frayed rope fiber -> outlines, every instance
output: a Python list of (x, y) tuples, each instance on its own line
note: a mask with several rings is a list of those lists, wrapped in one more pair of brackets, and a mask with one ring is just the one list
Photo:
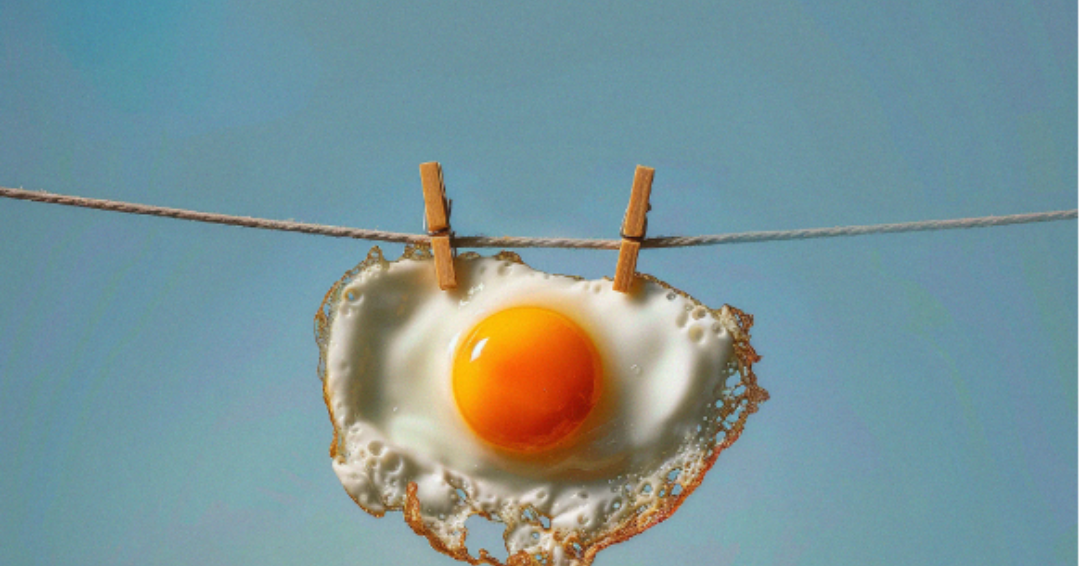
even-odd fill
[[(134, 214), (148, 215), (210, 223), (347, 238), (416, 244), (430, 241), (427, 235), (363, 229), (220, 214), (108, 200), (62, 195), (48, 192), (0, 187), (0, 197)], [(758, 231), (685, 237), (656, 237), (643, 239), (642, 248), (665, 248), (821, 238), (907, 232), (973, 228), (1074, 219), (1079, 215), (1077, 209), (1023, 214), (885, 224), (777, 231)], [(453, 245), (459, 248), (544, 248), (619, 249), (620, 239), (590, 239), (511, 237), (454, 236)]]

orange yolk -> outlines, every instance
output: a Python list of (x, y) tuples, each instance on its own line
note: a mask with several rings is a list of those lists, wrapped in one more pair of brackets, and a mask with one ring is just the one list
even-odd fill
[(460, 412), (477, 435), (496, 446), (519, 451), (534, 451), (552, 446), (573, 433), (585, 419), (596, 403), (600, 392), (602, 368), (599, 356), (591, 340), (577, 324), (559, 313), (539, 307), (515, 307), (493, 314), (476, 325), (457, 348), (453, 365), (453, 391)]

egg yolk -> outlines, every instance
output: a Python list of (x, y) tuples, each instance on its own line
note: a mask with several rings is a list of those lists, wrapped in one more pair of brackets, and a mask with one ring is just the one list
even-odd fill
[(572, 434), (585, 419), (596, 403), (601, 389), (602, 364), (592, 340), (576, 323), (559, 313), (540, 307), (515, 307), (495, 313), (480, 322), (467, 334), (455, 353), (453, 364), (453, 390), (456, 402), (463, 417), (478, 436), (499, 447), (521, 451), (534, 451), (549, 447)]

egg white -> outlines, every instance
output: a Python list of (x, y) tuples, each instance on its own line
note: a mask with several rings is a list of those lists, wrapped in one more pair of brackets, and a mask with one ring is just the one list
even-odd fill
[[(335, 430), (333, 466), (347, 492), (362, 508), (376, 515), (399, 508), (441, 550), (464, 560), (465, 519), (476, 513), (507, 523), (507, 551), (545, 558), (549, 564), (587, 564), (604, 541), (645, 528), (653, 511), (676, 506), (713, 463), (719, 447), (750, 405), (737, 400), (732, 376), (743, 376), (734, 344), (743, 338), (738, 322), (726, 309), (715, 311), (651, 278), (637, 278), (631, 294), (613, 292), (610, 280), (589, 281), (534, 271), (509, 252), (487, 259), (468, 253), (456, 259), (457, 290), (439, 291), (427, 251), (409, 248), (401, 260), (388, 263), (375, 247), (365, 262), (332, 288), (317, 318), (325, 396)], [(457, 343), (476, 324), (494, 312), (517, 306), (541, 306), (572, 318), (594, 341), (604, 367), (602, 398), (570, 442), (526, 456), (497, 449), (474, 435), (456, 408), (451, 385), (452, 360)], [(415, 491), (410, 514), (410, 483)]]

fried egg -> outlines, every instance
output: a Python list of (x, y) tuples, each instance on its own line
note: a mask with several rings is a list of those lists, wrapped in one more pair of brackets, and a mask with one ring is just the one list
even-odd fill
[(487, 550), (469, 553), (465, 521), (474, 514), (502, 524), (509, 564), (589, 565), (600, 549), (633, 536), (669, 517), (700, 483), (720, 452), (738, 438), (747, 418), (768, 395), (757, 383), (751, 366), (758, 358), (748, 341), (752, 317), (728, 306), (714, 310), (652, 277), (638, 274), (630, 293), (615, 292), (609, 279), (591, 281), (532, 270), (510, 251), (486, 258), (470, 252), (454, 258), (459, 288), (440, 292), (428, 248), (409, 246), (399, 260), (388, 262), (377, 247), (329, 291), (315, 320), (323, 391), (335, 434), (330, 449), (333, 468), (350, 497), (372, 516), (402, 510), (407, 523), (437, 550), (470, 563), (500, 564)]

